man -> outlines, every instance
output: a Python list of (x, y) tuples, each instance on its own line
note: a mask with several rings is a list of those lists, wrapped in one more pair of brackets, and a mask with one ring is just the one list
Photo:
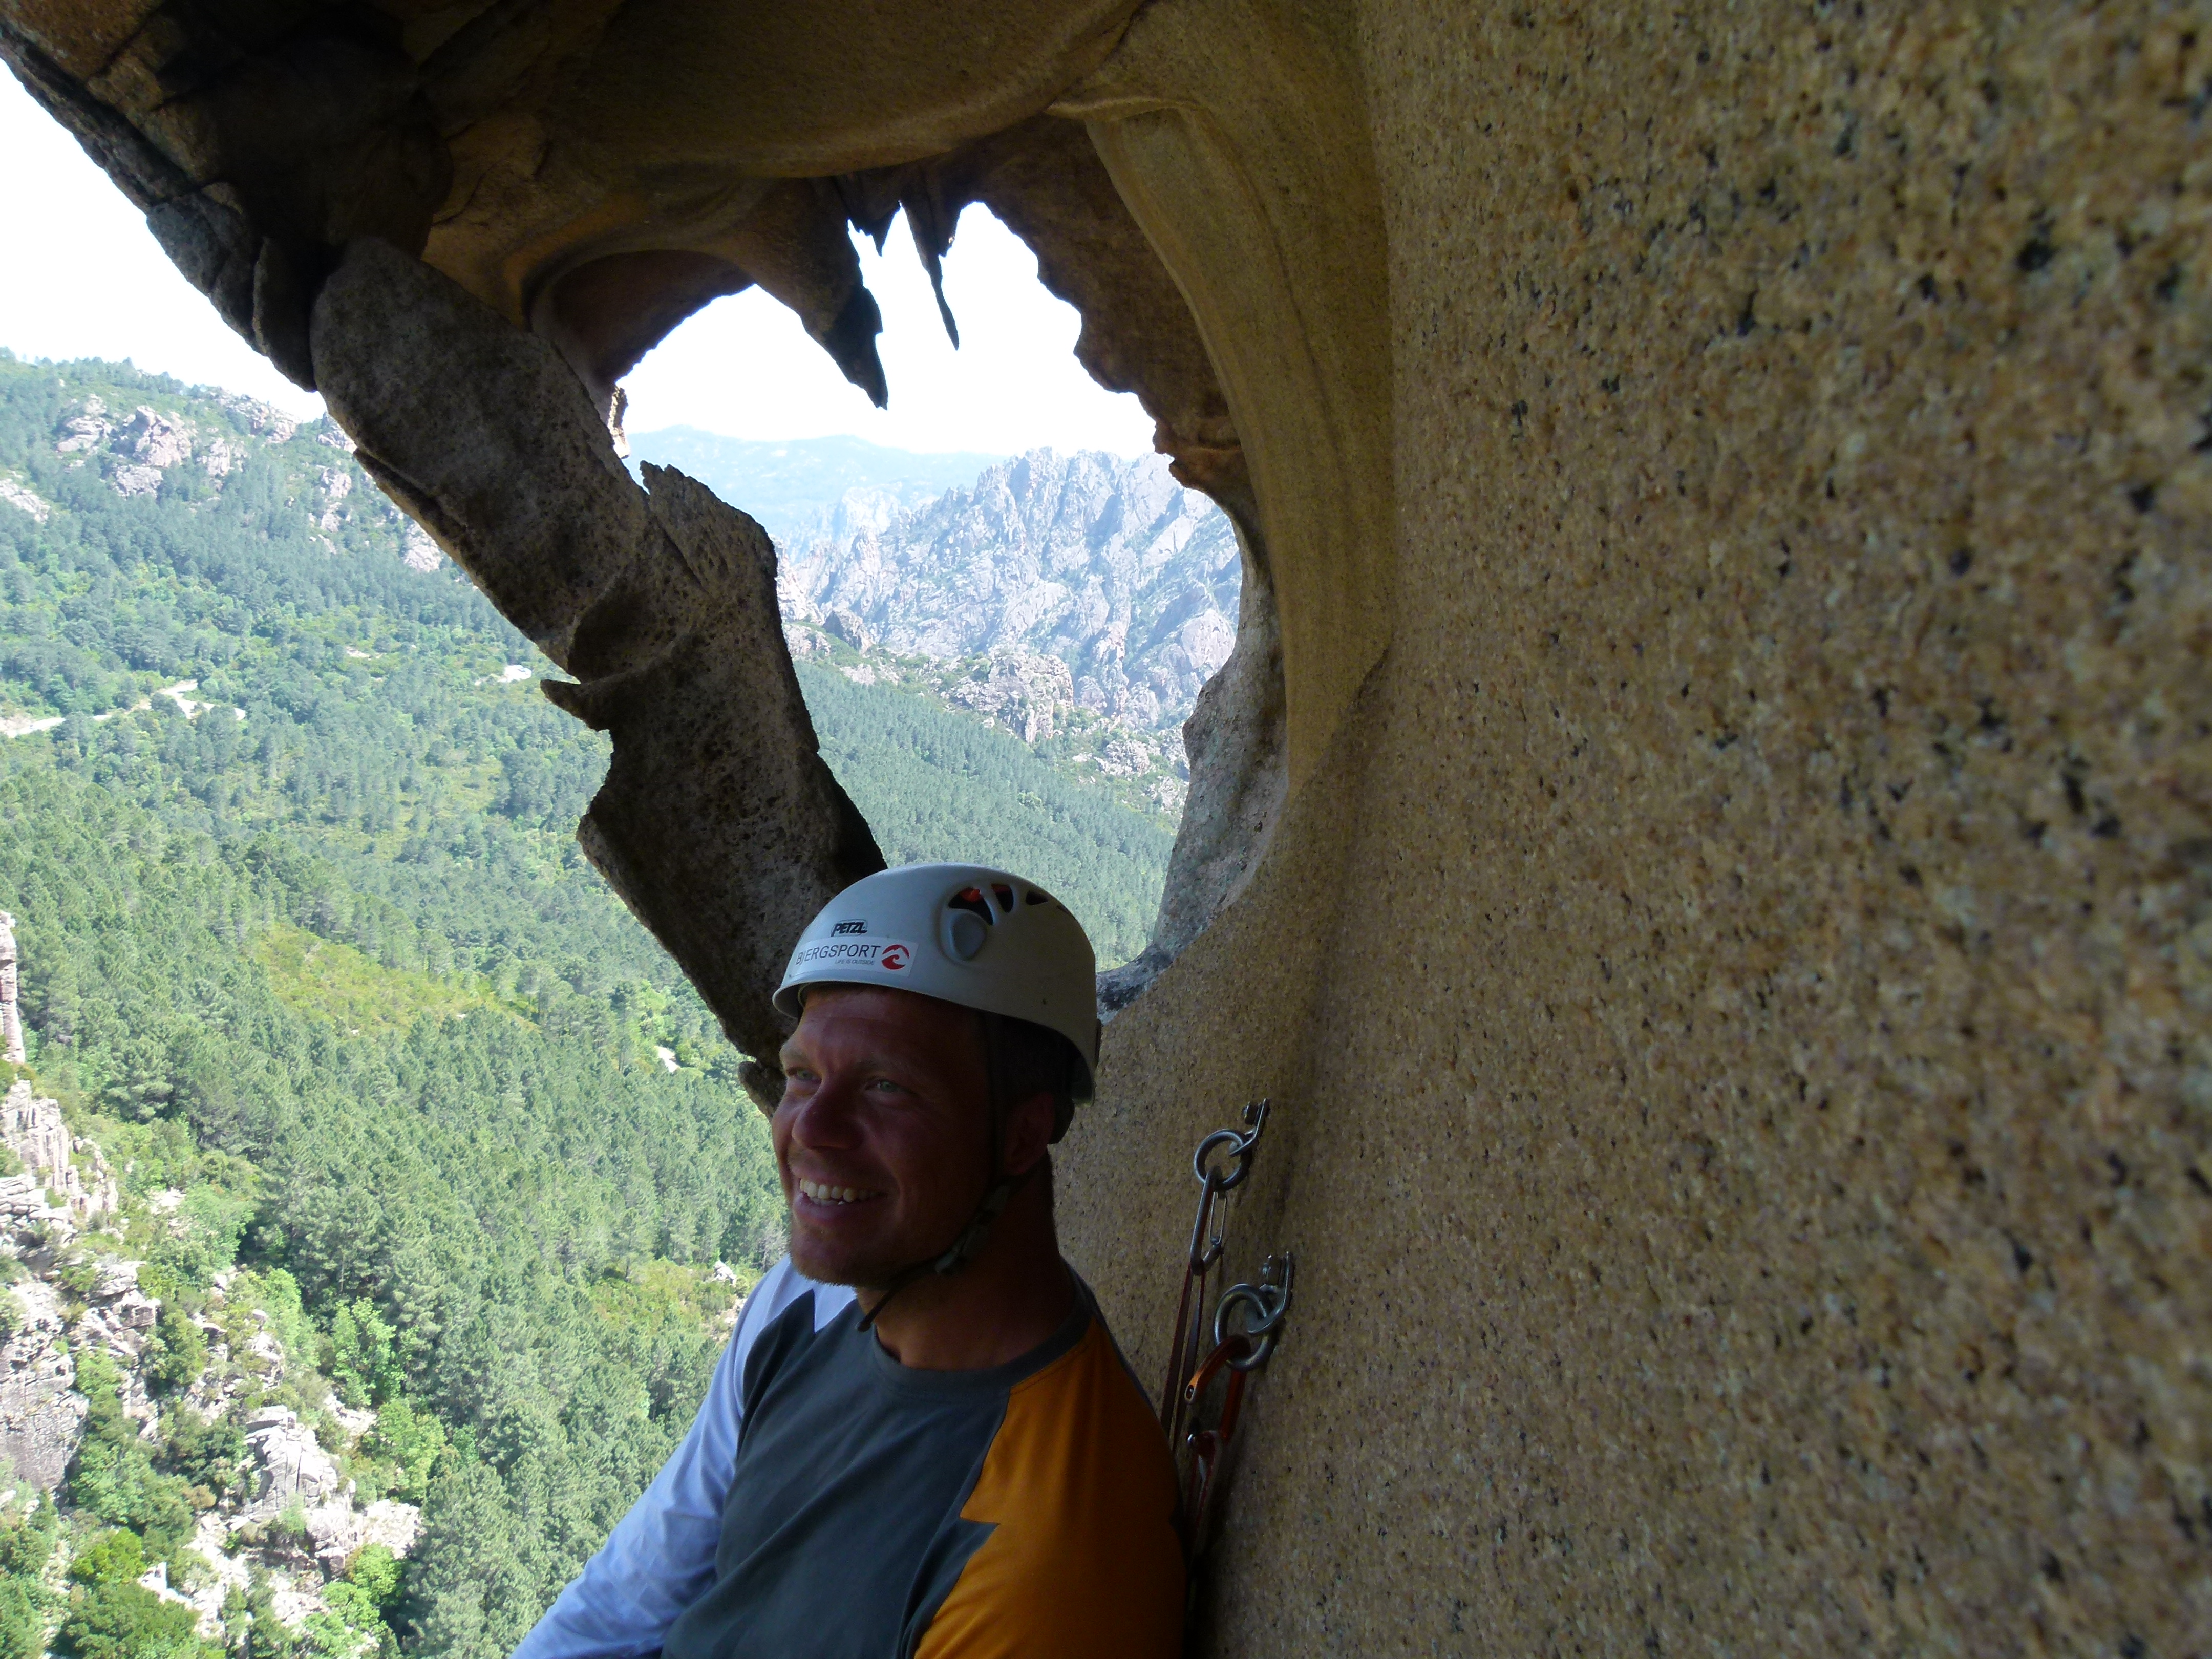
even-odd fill
[(517, 1650), (516, 1659), (625, 1659), (662, 1650), (672, 1659), (1170, 1659), (1179, 1651), (1184, 1588), (1172, 1465), (1156, 1421), (1085, 1288), (1059, 1256), (1047, 1153), (1091, 1090), (1097, 1043), (1091, 947), (1074, 916), (1033, 884), (996, 870), (940, 864), (878, 872), (845, 890), (806, 928), (775, 1000), (799, 1023), (781, 1054), (787, 1086), (773, 1118), (773, 1140), (790, 1217), (790, 1249), (750, 1297), (687, 1438), (605, 1546)]

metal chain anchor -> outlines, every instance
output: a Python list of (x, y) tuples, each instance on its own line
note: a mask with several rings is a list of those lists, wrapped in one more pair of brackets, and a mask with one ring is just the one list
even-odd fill
[[(1287, 1252), (1267, 1257), (1257, 1284), (1238, 1283), (1225, 1291), (1217, 1307), (1212, 1328), (1214, 1347), (1194, 1373), (1183, 1393), (1186, 1409), (1194, 1408), (1209, 1383), (1224, 1369), (1230, 1373), (1219, 1414), (1212, 1428), (1194, 1431), (1188, 1437), (1184, 1510), (1194, 1545), (1202, 1537), (1218, 1470), (1237, 1429), (1247, 1378), (1271, 1358), (1291, 1306), (1295, 1266), (1293, 1255)], [(1231, 1328), (1231, 1316), (1241, 1311), (1245, 1316), (1241, 1328)]]
[[(1248, 1377), (1272, 1357), (1291, 1305), (1295, 1262), (1287, 1252), (1266, 1257), (1257, 1282), (1235, 1284), (1220, 1293), (1208, 1326), (1206, 1314), (1213, 1278), (1227, 1249), (1230, 1197), (1249, 1177), (1255, 1149), (1267, 1124), (1271, 1103), (1263, 1097), (1248, 1103), (1241, 1116), (1242, 1127), (1216, 1130), (1201, 1139), (1194, 1155), (1193, 1171), (1201, 1188), (1190, 1238), (1159, 1411), (1161, 1424), (1181, 1462), (1188, 1545), (1194, 1553), (1200, 1544), (1221, 1466), (1237, 1426)], [(1219, 1408), (1209, 1427), (1197, 1427), (1197, 1413), (1211, 1385), (1226, 1373)]]
[(1194, 1175), (1201, 1184), (1176, 1314), (1168, 1367), (1159, 1404), (1159, 1419), (1171, 1446), (1180, 1446), (1186, 1408), (1184, 1381), (1200, 1350), (1207, 1283), (1226, 1249), (1227, 1199), (1249, 1176), (1254, 1152), (1264, 1131), (1271, 1103), (1265, 1097), (1247, 1104), (1241, 1115), (1243, 1129), (1222, 1128), (1203, 1138), (1193, 1156)]

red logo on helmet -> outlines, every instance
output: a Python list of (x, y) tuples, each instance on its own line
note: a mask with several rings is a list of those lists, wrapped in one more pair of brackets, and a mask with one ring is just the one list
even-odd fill
[(910, 960), (910, 948), (903, 944), (892, 944), (884, 947), (878, 964), (885, 970), (896, 971), (904, 969)]

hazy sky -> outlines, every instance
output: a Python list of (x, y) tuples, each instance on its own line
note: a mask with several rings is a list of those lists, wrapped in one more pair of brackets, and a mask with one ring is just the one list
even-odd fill
[[(785, 308), (756, 289), (716, 302), (678, 329), (629, 379), (631, 431), (684, 423), (744, 438), (777, 439), (848, 434), (903, 449), (1014, 452), (1042, 445), (1137, 454), (1150, 449), (1151, 426), (1133, 397), (1106, 393), (1073, 360), (1079, 318), (1037, 283), (1034, 260), (1014, 236), (978, 207), (969, 209), (946, 264), (946, 289), (964, 343), (951, 349), (902, 221), (893, 228), (883, 257), (860, 240), (863, 272), (884, 314), (881, 349), (890, 389), (890, 409), (878, 412), (842, 376)], [(143, 368), (245, 392), (299, 412), (320, 413), (319, 399), (293, 386), (225, 325), (158, 249), (138, 212), (7, 73), (0, 76), (0, 341), (21, 357), (128, 357)]]

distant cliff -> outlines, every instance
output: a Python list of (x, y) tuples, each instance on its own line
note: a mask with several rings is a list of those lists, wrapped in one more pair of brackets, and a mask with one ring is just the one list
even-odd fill
[[(375, 1630), (341, 1585), (374, 1544), (390, 1562), (408, 1556), (420, 1533), (420, 1506), (362, 1492), (345, 1468), (373, 1468), (378, 1414), (341, 1400), (316, 1367), (319, 1341), (301, 1319), (292, 1280), (270, 1279), (274, 1312), (262, 1276), (227, 1268), (215, 1273), (191, 1312), (164, 1304), (177, 1275), (154, 1269), (162, 1297), (141, 1285), (148, 1252), (191, 1237), (196, 1222), (185, 1194), (173, 1188), (125, 1198), (100, 1146), (69, 1129), (60, 1104), (18, 1076), (0, 1101), (0, 1145), (15, 1171), (0, 1176), (0, 1475), (51, 1498), (85, 1534), (124, 1518), (102, 1474), (118, 1445), (139, 1447), (149, 1475), (199, 1452), (185, 1510), (190, 1540), (135, 1581), (159, 1601), (190, 1607), (200, 1638), (222, 1640), (225, 1615), (260, 1582), (274, 1590), (270, 1609), (288, 1629), (321, 1634), (318, 1653), (366, 1659), (378, 1650)], [(20, 1029), (14, 974), (0, 979), (0, 1024)], [(102, 1444), (88, 1464), (88, 1437)]]
[(1176, 484), (1161, 457), (1127, 461), (1101, 453), (1039, 449), (988, 468), (970, 487), (951, 489), (919, 507), (889, 507), (875, 492), (850, 492), (829, 532), (781, 550), (779, 592), (787, 623), (824, 629), (863, 649), (951, 660), (1042, 653), (1066, 665), (1070, 702), (1108, 720), (1140, 730), (1170, 732), (1188, 718), (1198, 691), (1232, 648), (1242, 570), (1231, 524), (1211, 501)]

